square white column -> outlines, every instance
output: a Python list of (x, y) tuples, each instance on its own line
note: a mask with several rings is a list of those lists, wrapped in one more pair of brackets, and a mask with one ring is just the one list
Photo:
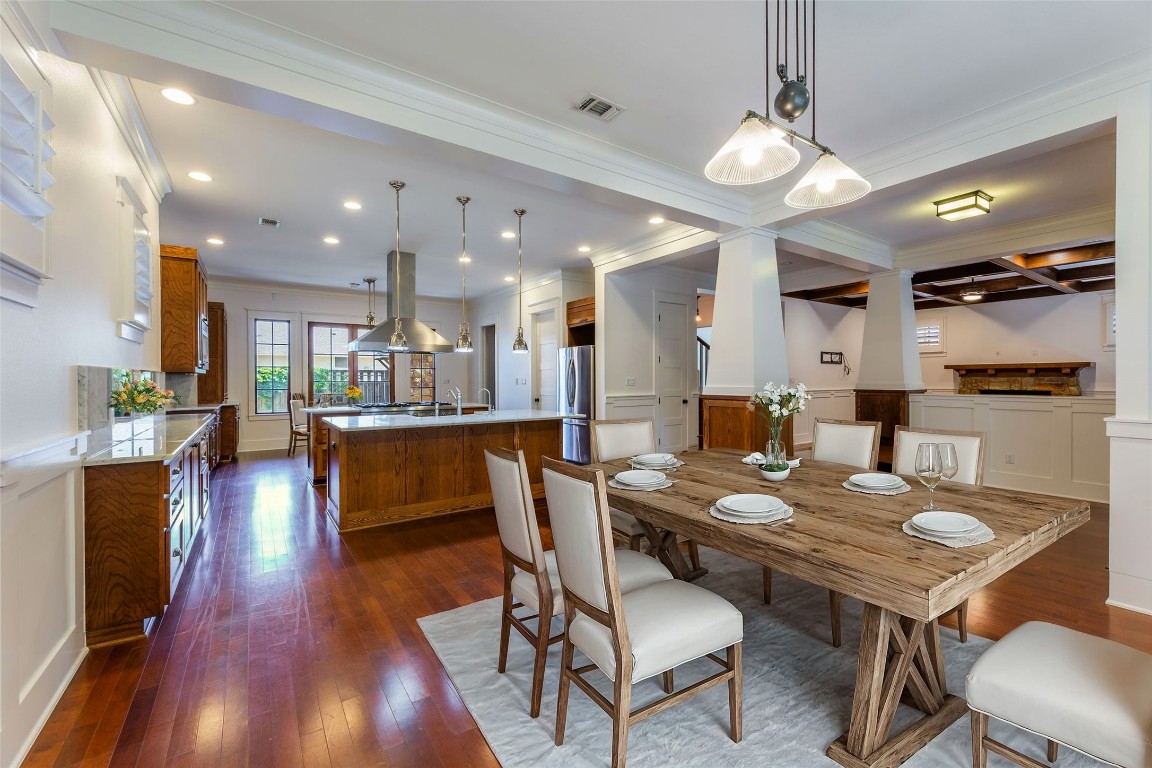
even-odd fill
[(870, 275), (866, 313), (857, 389), (870, 390), (924, 390), (919, 353), (917, 349), (915, 311), (911, 283), (912, 272), (907, 270), (894, 270)]

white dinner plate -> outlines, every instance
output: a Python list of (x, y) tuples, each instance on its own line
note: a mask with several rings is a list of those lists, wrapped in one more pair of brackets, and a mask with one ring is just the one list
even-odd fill
[(657, 453), (653, 454), (644, 454), (636, 456), (631, 460), (637, 463), (653, 466), (666, 466), (675, 462), (675, 455), (666, 453)]
[(905, 482), (899, 477), (894, 475), (882, 473), (861, 473), (853, 475), (849, 478), (849, 482), (860, 487), (875, 489), (883, 489), (899, 487)]
[(720, 499), (716, 503), (723, 511), (740, 515), (761, 515), (776, 511), (785, 505), (778, 497), (762, 494), (735, 494)]
[(958, 536), (967, 534), (976, 529), (980, 524), (979, 520), (967, 514), (943, 511), (921, 512), (914, 516), (911, 521), (916, 528), (927, 533), (944, 536)]
[(615, 478), (619, 483), (638, 487), (656, 485), (666, 481), (667, 477), (664, 473), (650, 470), (628, 470), (616, 473)]

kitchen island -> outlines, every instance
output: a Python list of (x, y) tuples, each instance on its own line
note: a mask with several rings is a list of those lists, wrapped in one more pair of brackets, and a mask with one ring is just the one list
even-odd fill
[(419, 417), (395, 415), (324, 417), (329, 432), (327, 512), (341, 533), (364, 528), (489, 507), (493, 504), (483, 450), (498, 447), (524, 450), (534, 499), (543, 497), (541, 456), (560, 457), (563, 413), (535, 410), (500, 410), (459, 416)]

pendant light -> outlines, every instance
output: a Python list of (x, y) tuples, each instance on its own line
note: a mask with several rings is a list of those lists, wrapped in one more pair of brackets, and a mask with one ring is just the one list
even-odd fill
[[(390, 186), (395, 190), (396, 200), (396, 246), (394, 255), (395, 259), (395, 273), (397, 281), (400, 273), (400, 191), (407, 185), (403, 182), (394, 180), (389, 182)], [(408, 350), (408, 342), (402, 328), (402, 321), (397, 311), (396, 329), (391, 336), (387, 347), (389, 351), (403, 352)], [(393, 306), (398, 306), (395, 302)]]
[(984, 288), (977, 286), (973, 277), (969, 286), (960, 292), (960, 299), (966, 302), (977, 302), (983, 300), (987, 292)]
[(473, 346), (466, 314), (466, 266), (470, 259), (467, 254), (466, 245), (466, 206), (472, 198), (460, 195), (457, 199), (461, 206), (462, 220), (462, 248), (460, 260), (461, 264), (462, 286), (462, 318), (458, 336), (455, 346), (455, 352), (473, 352)]
[(523, 334), (522, 311), (523, 288), (522, 271), (522, 217), (526, 213), (526, 209), (515, 209), (514, 213), (518, 216), (518, 281), (519, 285), (518, 292), (518, 325), (517, 334), (512, 347), (512, 353), (517, 354), (526, 354), (530, 351)]
[(377, 280), (375, 277), (366, 277), (361, 280), (368, 285), (368, 312), (366, 318), (367, 325), (371, 328), (376, 325), (375, 304), (374, 286)]
[[(799, 153), (792, 144), (797, 141), (822, 152), (817, 162), (785, 198), (785, 203), (792, 207), (810, 209), (837, 206), (859, 199), (870, 191), (871, 185), (836, 157), (834, 151), (816, 140), (816, 107), (814, 87), (815, 63), (815, 0), (776, 0), (776, 57), (775, 72), (782, 84), (773, 102), (773, 109), (778, 117), (792, 123), (812, 106), (812, 135), (808, 136), (774, 122), (767, 116), (748, 109), (738, 129), (706, 166), (705, 176), (715, 182), (728, 185), (754, 184), (780, 177), (794, 168), (799, 163)], [(773, 71), (768, 18), (768, 0), (765, 0), (765, 79), (767, 96)]]

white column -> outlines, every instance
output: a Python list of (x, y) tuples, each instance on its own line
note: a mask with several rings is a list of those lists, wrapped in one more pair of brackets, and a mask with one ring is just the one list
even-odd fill
[(857, 389), (874, 390), (924, 390), (919, 353), (916, 344), (916, 326), (911, 282), (912, 272), (908, 270), (895, 270), (873, 274), (870, 278)]
[(788, 383), (788, 369), (776, 252), (776, 233), (759, 228), (746, 228), (721, 237), (716, 286), (712, 344), (709, 360), (708, 381), (703, 393), (719, 395), (748, 395), (768, 382)]
[(1152, 360), (1152, 208), (1152, 83), (1145, 82), (1119, 94), (1117, 107), (1116, 174), (1116, 416), (1106, 420), (1110, 444), (1110, 493), (1109, 604), (1152, 614), (1152, 496)]

